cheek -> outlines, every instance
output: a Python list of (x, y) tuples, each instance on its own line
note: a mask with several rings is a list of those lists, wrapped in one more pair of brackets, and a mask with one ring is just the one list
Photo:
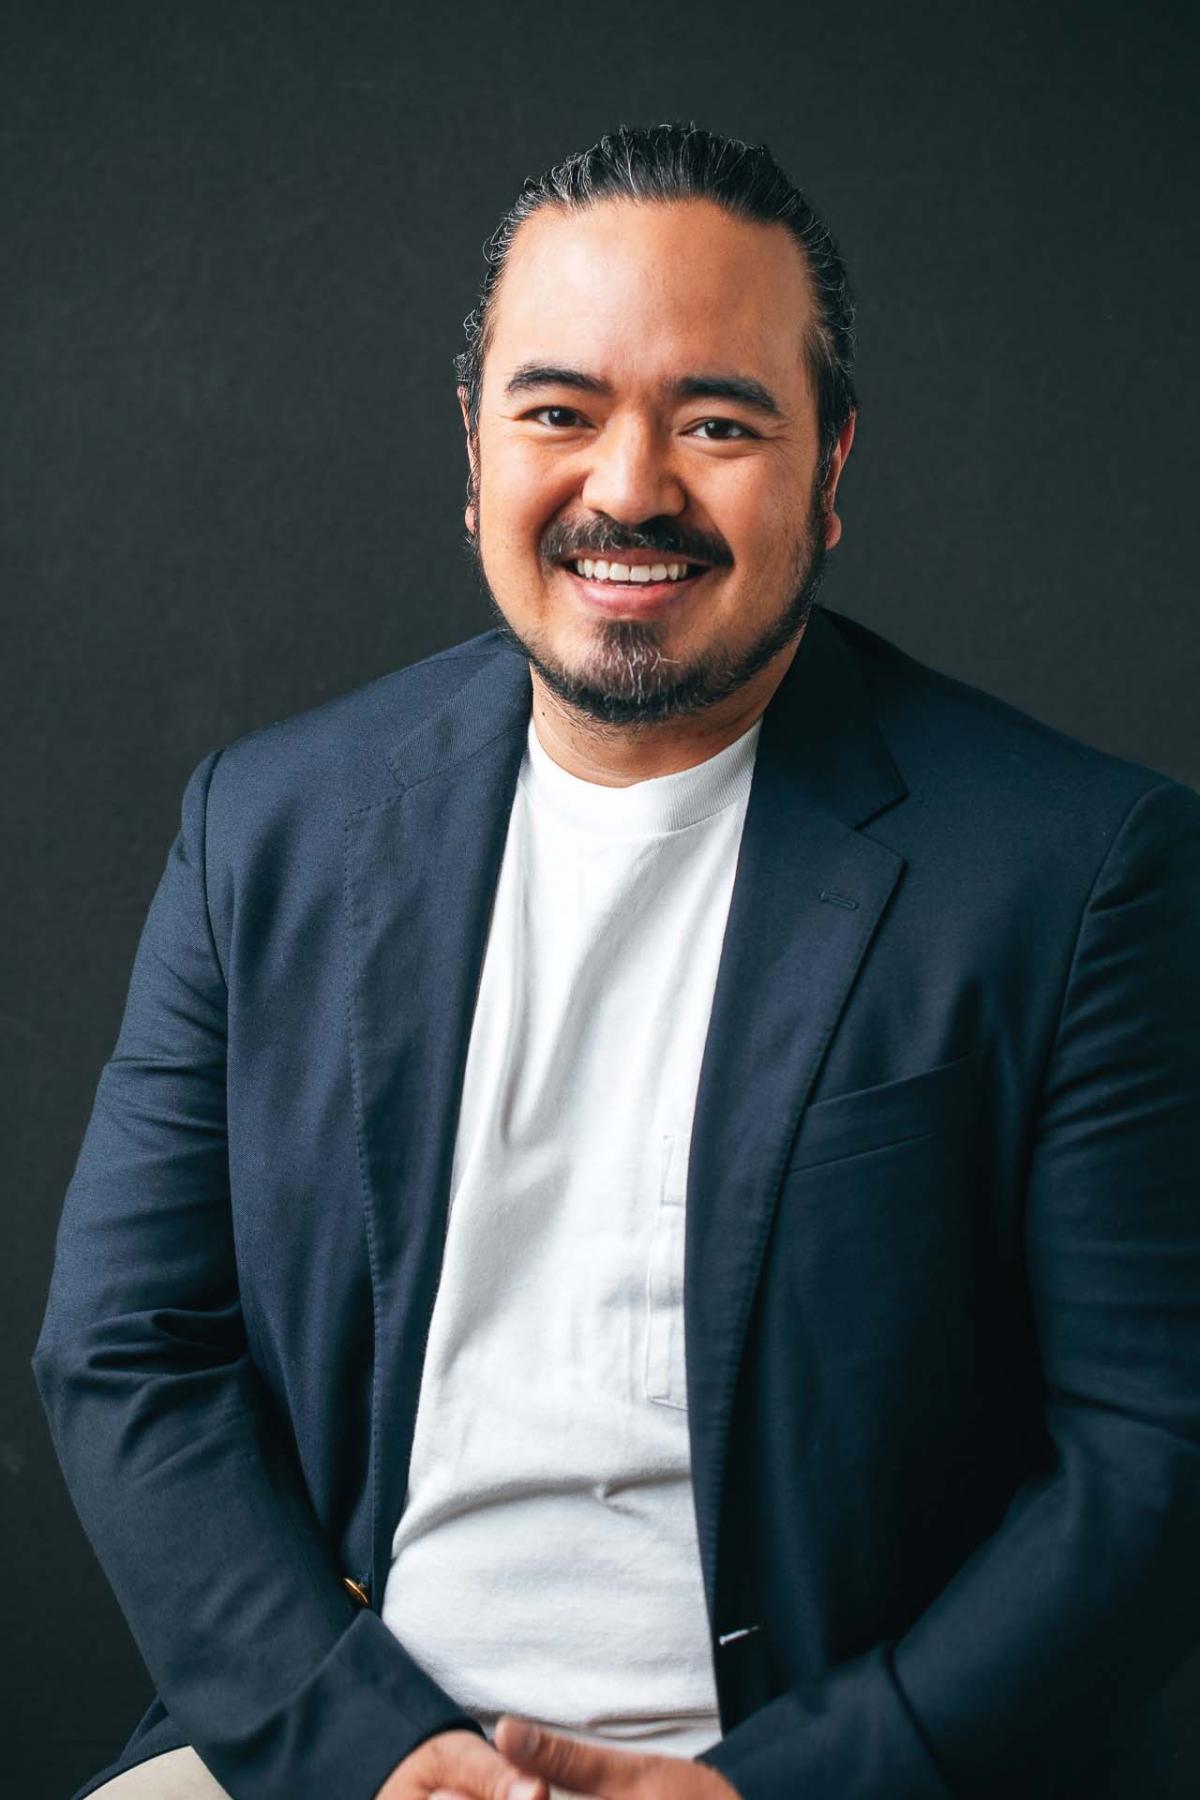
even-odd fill
[(712, 483), (703, 503), (728, 542), (737, 562), (758, 567), (773, 560), (796, 530), (794, 511), (788, 504), (790, 485), (781, 483), (777, 472), (751, 459), (741, 464), (732, 463), (721, 471), (721, 481)]
[(783, 559), (806, 528), (809, 506), (809, 491), (795, 480), (783, 483), (777, 481), (763, 482), (745, 495), (744, 504), (745, 515), (754, 533), (759, 537), (763, 554)]
[(516, 440), (498, 445), (490, 457), (485, 447), (481, 460), (481, 500), (496, 534), (529, 544), (532, 533), (533, 541), (566, 503), (572, 490), (572, 480), (561, 456), (555, 457), (531, 442)]

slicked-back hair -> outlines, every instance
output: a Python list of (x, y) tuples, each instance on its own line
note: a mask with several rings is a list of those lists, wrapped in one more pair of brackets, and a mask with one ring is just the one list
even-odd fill
[(472, 439), (477, 436), (484, 364), (494, 336), (493, 297), (518, 228), (532, 215), (548, 205), (570, 213), (611, 198), (660, 203), (693, 198), (708, 198), (736, 217), (787, 227), (803, 253), (815, 302), (815, 317), (804, 325), (803, 344), (816, 397), (820, 448), (819, 480), (824, 483), (840, 433), (858, 403), (852, 379), (855, 307), (847, 272), (830, 230), (806, 195), (789, 181), (765, 145), (750, 146), (690, 123), (670, 122), (647, 127), (620, 126), (588, 149), (573, 154), (540, 176), (526, 178), (518, 196), (484, 246), (486, 269), (476, 306), (464, 321), (467, 345), (454, 359), (457, 384), (465, 389), (468, 426)]

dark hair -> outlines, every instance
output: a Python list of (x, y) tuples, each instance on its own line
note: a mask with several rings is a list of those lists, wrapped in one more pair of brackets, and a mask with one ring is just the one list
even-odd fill
[(517, 198), (483, 248), (487, 268), (476, 306), (464, 321), (467, 347), (454, 358), (457, 382), (467, 390), (468, 427), (472, 436), (477, 434), (484, 362), (493, 338), (492, 298), (518, 227), (545, 205), (576, 211), (605, 199), (622, 197), (659, 202), (702, 197), (712, 200), (736, 217), (783, 225), (792, 233), (806, 260), (816, 302), (816, 320), (806, 334), (805, 348), (817, 397), (821, 482), (826, 476), (840, 431), (858, 404), (851, 376), (854, 344), (854, 303), (845, 267), (830, 230), (807, 197), (788, 180), (765, 145), (750, 146), (689, 123), (672, 122), (648, 127), (620, 126), (585, 151), (574, 153), (539, 177), (526, 179)]

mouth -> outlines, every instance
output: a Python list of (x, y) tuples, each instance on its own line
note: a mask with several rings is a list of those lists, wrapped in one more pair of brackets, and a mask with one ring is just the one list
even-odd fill
[(611, 559), (584, 557), (566, 559), (559, 564), (584, 602), (607, 612), (639, 615), (673, 605), (694, 590), (698, 582), (711, 572), (709, 565), (665, 557), (653, 562), (645, 560), (645, 552), (640, 562), (614, 555)]

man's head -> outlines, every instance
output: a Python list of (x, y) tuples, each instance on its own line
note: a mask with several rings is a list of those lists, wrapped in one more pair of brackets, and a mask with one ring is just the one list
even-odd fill
[[(827, 228), (762, 147), (751, 149), (688, 125), (620, 130), (526, 186), (488, 244), (488, 272), (456, 366), (471, 468), (466, 515), (468, 543), (500, 623), (550, 689), (583, 716), (613, 725), (651, 724), (711, 707), (771, 668), (780, 678), (814, 602), (825, 553), (841, 536), (833, 498), (853, 435), (855, 398), (850, 376), (853, 310), (845, 272)], [(576, 572), (584, 558), (626, 565), (689, 563), (688, 578), (668, 586), (600, 583)]]

